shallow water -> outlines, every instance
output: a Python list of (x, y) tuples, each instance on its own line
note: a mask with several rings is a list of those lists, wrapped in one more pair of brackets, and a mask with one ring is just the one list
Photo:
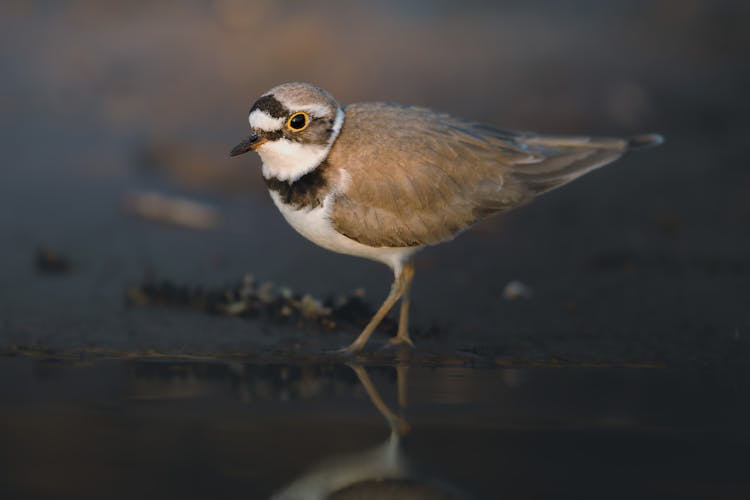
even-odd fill
[(380, 498), (448, 498), (491, 498), (581, 496), (609, 497), (747, 498), (750, 492), (746, 466), (750, 443), (746, 425), (750, 414), (745, 380), (726, 379), (718, 372), (659, 369), (403, 367), (377, 366), (252, 364), (212, 361), (101, 360), (91, 363), (5, 358), (0, 361), (0, 487), (4, 498), (56, 497), (93, 498), (266, 498), (324, 498), (314, 494), (343, 488), (338, 498)]

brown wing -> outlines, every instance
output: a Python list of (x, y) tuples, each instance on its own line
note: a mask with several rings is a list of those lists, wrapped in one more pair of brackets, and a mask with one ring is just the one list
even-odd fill
[(562, 185), (591, 170), (618, 158), (627, 148), (627, 141), (618, 139), (593, 139), (585, 137), (545, 137), (532, 134), (511, 132), (461, 120), (425, 109), (364, 102), (347, 107), (344, 127), (329, 156), (330, 163), (347, 171), (350, 177), (349, 186), (336, 198), (331, 218), (338, 231), (355, 240), (371, 246), (400, 247), (433, 244), (450, 239), (483, 217), (522, 205), (541, 193)]

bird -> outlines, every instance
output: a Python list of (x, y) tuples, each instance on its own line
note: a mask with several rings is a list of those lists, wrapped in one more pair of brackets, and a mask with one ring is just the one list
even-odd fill
[[(464, 489), (437, 476), (422, 464), (416, 462), (407, 454), (403, 440), (411, 431), (411, 427), (403, 416), (393, 411), (384, 401), (363, 365), (350, 364), (368, 398), (388, 424), (390, 432), (388, 438), (378, 446), (354, 452), (327, 457), (275, 493), (270, 500), (312, 500), (379, 499), (422, 500), (426, 499), (443, 500), (465, 500), (472, 497)], [(406, 366), (397, 365), (397, 387), (400, 410), (405, 410), (407, 378)]]
[(309, 83), (294, 82), (277, 85), (254, 101), (249, 112), (250, 135), (230, 151), (231, 158), (255, 150), (262, 160), (261, 171), (272, 200), (288, 223), (301, 235), (324, 249), (381, 262), (391, 268), (394, 278), (388, 296), (356, 339), (340, 352), (351, 354), (361, 351), (388, 312), (401, 300), (397, 334), (387, 341), (390, 346), (414, 346), (408, 330), (411, 285), (414, 277), (413, 257), (420, 249), (449, 241), (482, 219), (523, 206), (537, 197), (613, 161), (629, 151), (658, 145), (664, 141), (659, 134), (643, 134), (625, 138), (552, 135), (507, 130), (422, 107), (380, 102), (363, 102), (341, 106), (328, 91)]

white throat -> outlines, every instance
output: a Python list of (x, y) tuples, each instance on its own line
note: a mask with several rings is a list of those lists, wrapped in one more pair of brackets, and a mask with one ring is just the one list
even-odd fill
[(333, 126), (333, 131), (327, 143), (323, 145), (302, 144), (283, 138), (266, 142), (257, 149), (263, 163), (262, 168), (262, 173), (265, 178), (274, 178), (291, 183), (315, 169), (327, 156), (342, 127), (344, 119), (344, 110), (339, 107)]

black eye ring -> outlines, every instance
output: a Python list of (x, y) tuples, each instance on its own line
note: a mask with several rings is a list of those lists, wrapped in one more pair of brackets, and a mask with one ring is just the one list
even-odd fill
[(307, 128), (310, 122), (310, 118), (308, 114), (304, 112), (296, 112), (290, 116), (286, 124), (287, 128), (294, 132), (300, 132)]

